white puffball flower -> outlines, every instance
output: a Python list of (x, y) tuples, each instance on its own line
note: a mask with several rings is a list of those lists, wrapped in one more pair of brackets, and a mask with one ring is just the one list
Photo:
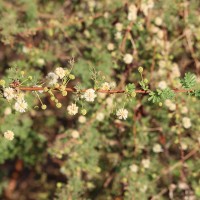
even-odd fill
[(82, 115), (81, 116), (80, 115), (78, 119), (79, 123), (85, 123), (86, 121), (86, 117)]
[(128, 17), (127, 17), (129, 21), (135, 21), (137, 18), (137, 13), (131, 12), (129, 12), (128, 15)]
[(169, 110), (171, 111), (175, 111), (176, 109), (176, 104), (172, 103), (171, 105), (170, 103)]
[(165, 104), (168, 108), (172, 103), (172, 101), (170, 99), (166, 99), (165, 102)]
[(187, 114), (188, 112), (188, 108), (185, 106), (181, 108), (181, 113), (183, 114)]
[(103, 16), (104, 16), (105, 20), (106, 19), (108, 18), (110, 14), (107, 12), (105, 12)]
[(58, 78), (58, 75), (54, 74), (56, 73), (51, 72), (50, 71), (46, 77), (47, 80), (49, 85), (51, 86), (56, 84), (58, 80), (59, 76)]
[(108, 82), (104, 82), (103, 84), (102, 82), (101, 89), (104, 90), (110, 90), (111, 87), (109, 83)]
[(71, 115), (76, 115), (78, 112), (78, 107), (76, 106), (77, 105), (72, 103), (71, 105), (68, 105), (67, 110), (70, 116)]
[(45, 64), (45, 60), (42, 58), (38, 58), (37, 60), (37, 64), (41, 66), (43, 66)]
[(145, 168), (149, 168), (150, 166), (150, 160), (148, 159), (143, 159), (141, 162), (143, 167)]
[(133, 59), (133, 56), (130, 54), (125, 54), (123, 60), (126, 64), (128, 64), (132, 63)]
[(10, 130), (6, 130), (8, 131), (4, 132), (4, 136), (7, 140), (11, 140), (10, 141), (14, 139), (14, 132)]
[(135, 21), (137, 18), (137, 7), (133, 4), (131, 4), (128, 9), (128, 20), (131, 21)]
[(126, 120), (128, 116), (128, 110), (127, 110), (123, 108), (122, 108), (118, 110), (116, 114), (118, 118), (118, 119), (122, 119)]
[(103, 121), (105, 117), (104, 113), (100, 112), (101, 113), (97, 113), (96, 120), (101, 121)]
[(117, 32), (116, 34), (115, 32), (115, 39), (118, 40), (122, 39), (122, 33), (121, 32)]
[(128, 20), (131, 21), (135, 21), (137, 18), (137, 7), (133, 4), (131, 4), (128, 9)]
[(12, 113), (12, 109), (10, 107), (6, 107), (4, 111), (4, 115), (10, 115)]
[(158, 17), (155, 18), (155, 23), (157, 26), (161, 26), (163, 21), (162, 22), (162, 18)]
[(93, 89), (87, 89), (82, 97), (86, 99), (85, 100), (89, 102), (93, 102), (97, 95), (95, 94), (95, 90)]
[(28, 47), (24, 46), (22, 48), (22, 52), (26, 54), (30, 52), (30, 49)]
[(167, 88), (167, 83), (165, 81), (161, 81), (158, 83), (158, 87), (162, 89), (163, 90)]
[(16, 100), (19, 101), (26, 101), (24, 100), (25, 94), (26, 93), (21, 92), (16, 95)]
[(118, 22), (118, 23), (115, 24), (116, 30), (120, 32), (123, 30), (123, 24)]
[(13, 99), (14, 97), (15, 99), (16, 94), (14, 89), (10, 87), (4, 89), (4, 93), (3, 94), (5, 98), (9, 101)]
[(55, 70), (55, 74), (61, 79), (64, 78), (65, 74), (65, 70), (61, 67), (57, 67)]
[(158, 153), (163, 152), (163, 150), (160, 144), (155, 144), (153, 147), (153, 151), (154, 153)]
[(182, 142), (180, 145), (181, 145), (181, 149), (183, 150), (187, 150), (188, 146), (187, 144)]
[(14, 106), (14, 109), (19, 112), (21, 113), (25, 112), (28, 106), (27, 102), (24, 100), (19, 100), (18, 102), (17, 100)]
[(182, 120), (183, 126), (185, 129), (188, 129), (192, 126), (190, 118), (186, 117), (185, 116)]
[(135, 173), (138, 172), (138, 166), (134, 164), (132, 164), (129, 168), (131, 171)]
[(73, 130), (71, 133), (72, 138), (76, 139), (80, 137), (80, 135), (78, 131), (77, 130)]
[(143, 0), (141, 4), (140, 8), (143, 12), (146, 17), (148, 14), (149, 9), (150, 9), (154, 7), (154, 3), (153, 0)]
[(94, 8), (96, 6), (96, 2), (93, 0), (89, 0), (88, 3), (89, 8)]
[(170, 111), (175, 111), (176, 109), (176, 104), (174, 104), (171, 100), (167, 99), (165, 102), (165, 104), (168, 108)]
[(113, 43), (109, 43), (107, 46), (107, 48), (109, 51), (113, 51), (115, 49), (115, 45)]

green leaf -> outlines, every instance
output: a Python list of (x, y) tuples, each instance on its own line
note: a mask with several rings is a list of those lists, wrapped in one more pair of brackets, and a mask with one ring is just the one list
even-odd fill
[(175, 95), (174, 91), (168, 88), (167, 88), (163, 90), (162, 91), (161, 96), (162, 100), (171, 99), (172, 99), (176, 96)]
[(167, 99), (173, 99), (175, 95), (174, 91), (168, 88), (167, 88), (163, 90), (157, 89), (157, 90), (153, 92), (152, 90), (149, 94), (150, 98), (149, 96), (148, 101), (151, 101), (153, 103), (158, 103)]
[(180, 84), (181, 83), (183, 88), (189, 89), (195, 86), (196, 82), (196, 76), (193, 74), (189, 72), (185, 74), (184, 78), (180, 80)]
[(134, 93), (135, 88), (135, 84), (134, 83), (130, 83), (126, 85), (125, 89), (126, 93), (131, 94), (133, 91)]

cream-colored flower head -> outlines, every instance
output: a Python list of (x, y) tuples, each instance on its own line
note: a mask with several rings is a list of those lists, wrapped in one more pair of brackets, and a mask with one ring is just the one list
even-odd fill
[(65, 70), (61, 67), (57, 67), (55, 70), (55, 74), (61, 79), (64, 78), (65, 74)]
[(132, 63), (133, 59), (133, 56), (130, 54), (125, 54), (123, 60), (126, 64), (128, 64)]
[(99, 121), (103, 121), (105, 116), (104, 113), (100, 112), (101, 113), (97, 113), (96, 120)]
[(80, 137), (80, 133), (76, 130), (73, 130), (71, 133), (72, 138), (76, 139)]
[(97, 95), (95, 94), (95, 90), (91, 89), (87, 89), (82, 97), (86, 99), (85, 100), (89, 102), (93, 102)]
[(154, 153), (158, 153), (163, 152), (163, 150), (160, 144), (155, 144), (153, 147), (153, 151)]
[(116, 114), (118, 118), (118, 119), (122, 119), (126, 120), (128, 116), (128, 110), (127, 110), (123, 108), (122, 108), (118, 110)]
[(76, 104), (73, 104), (73, 103), (67, 107), (67, 112), (68, 110), (69, 115), (76, 115), (78, 112), (78, 106), (77, 108)]
[(120, 32), (123, 30), (123, 24), (118, 22), (118, 23), (115, 24), (116, 30)]
[(137, 7), (133, 4), (131, 4), (128, 9), (128, 20), (131, 21), (135, 21), (137, 18)]
[(143, 167), (145, 168), (149, 168), (150, 166), (150, 160), (148, 159), (143, 159), (141, 162)]
[(28, 106), (27, 102), (23, 100), (22, 101), (20, 100), (21, 101), (16, 101), (15, 106), (14, 104), (14, 109), (17, 111), (22, 113), (25, 112)]
[(56, 84), (58, 81), (58, 77), (59, 79), (58, 75), (52, 72), (48, 73), (48, 75), (46, 77), (47, 80), (49, 85), (51, 86)]
[(107, 48), (109, 51), (113, 51), (115, 49), (115, 45), (112, 43), (108, 43)]
[(80, 115), (78, 119), (79, 123), (85, 123), (86, 121), (86, 117), (82, 115), (81, 116)]
[(15, 99), (16, 94), (15, 90), (12, 88), (9, 87), (4, 89), (4, 93), (3, 93), (5, 98), (9, 101), (13, 99), (14, 97)]
[(102, 82), (101, 89), (104, 90), (110, 90), (111, 87), (109, 83), (108, 82), (104, 82), (103, 84)]
[(8, 131), (4, 132), (4, 137), (8, 140), (13, 140), (14, 138), (14, 132), (10, 130), (6, 130)]
[(161, 81), (158, 83), (158, 87), (162, 89), (163, 90), (167, 88), (167, 83), (165, 81)]
[(138, 170), (138, 166), (134, 164), (132, 164), (129, 168), (132, 172), (136, 173)]
[(182, 121), (183, 125), (184, 128), (187, 129), (188, 129), (192, 126), (190, 118), (186, 117), (183, 117)]

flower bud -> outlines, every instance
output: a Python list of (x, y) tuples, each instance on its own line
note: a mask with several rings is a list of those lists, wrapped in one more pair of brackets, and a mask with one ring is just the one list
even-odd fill
[(82, 115), (86, 115), (87, 111), (86, 109), (82, 109), (81, 112)]
[(22, 77), (25, 73), (24, 71), (21, 71), (21, 72)]
[(44, 103), (41, 107), (44, 111), (47, 107)]
[(71, 80), (74, 80), (75, 78), (76, 77), (72, 74), (70, 74), (69, 77)]
[(55, 86), (55, 88), (59, 88), (60, 85), (57, 83), (53, 86)]
[(52, 100), (50, 101), (55, 101), (55, 97), (53, 96), (52, 95), (50, 99)]
[(70, 71), (69, 70), (65, 70), (65, 74), (68, 75), (70, 74)]
[(49, 89), (46, 87), (44, 87), (44, 92), (48, 92)]
[(139, 73), (142, 73), (143, 71), (143, 67), (140, 66), (138, 69)]
[(3, 86), (5, 85), (5, 80), (0, 80), (0, 85)]
[(134, 90), (131, 94), (131, 97), (136, 97), (136, 92)]
[(61, 91), (65, 91), (66, 88), (65, 85), (61, 85), (60, 88)]
[(67, 96), (67, 91), (63, 91), (62, 94), (63, 96)]
[(62, 104), (61, 103), (57, 103), (56, 106), (57, 108), (61, 108), (62, 106)]

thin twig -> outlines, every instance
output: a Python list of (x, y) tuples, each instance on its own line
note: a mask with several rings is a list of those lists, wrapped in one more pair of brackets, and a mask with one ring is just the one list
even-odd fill
[[(23, 86), (25, 87), (19, 87), (18, 89), (22, 91), (43, 91), (44, 89), (44, 87), (36, 87), (32, 86), (34, 87), (28, 86), (30, 87)], [(111, 90), (107, 90), (97, 89), (96, 92), (101, 93), (113, 94), (116, 93), (125, 93), (125, 90), (119, 90), (115, 89)], [(193, 91), (194, 90), (178, 89), (171, 89), (176, 93), (185, 93)], [(150, 91), (140, 90), (135, 90), (136, 93), (144, 94), (148, 94), (149, 92)], [(71, 92), (76, 92), (78, 91), (74, 88), (66, 88), (66, 91)], [(82, 89), (84, 90), (80, 90), (79, 92), (84, 92), (88, 89)], [(54, 89), (57, 90), (59, 89)]]

